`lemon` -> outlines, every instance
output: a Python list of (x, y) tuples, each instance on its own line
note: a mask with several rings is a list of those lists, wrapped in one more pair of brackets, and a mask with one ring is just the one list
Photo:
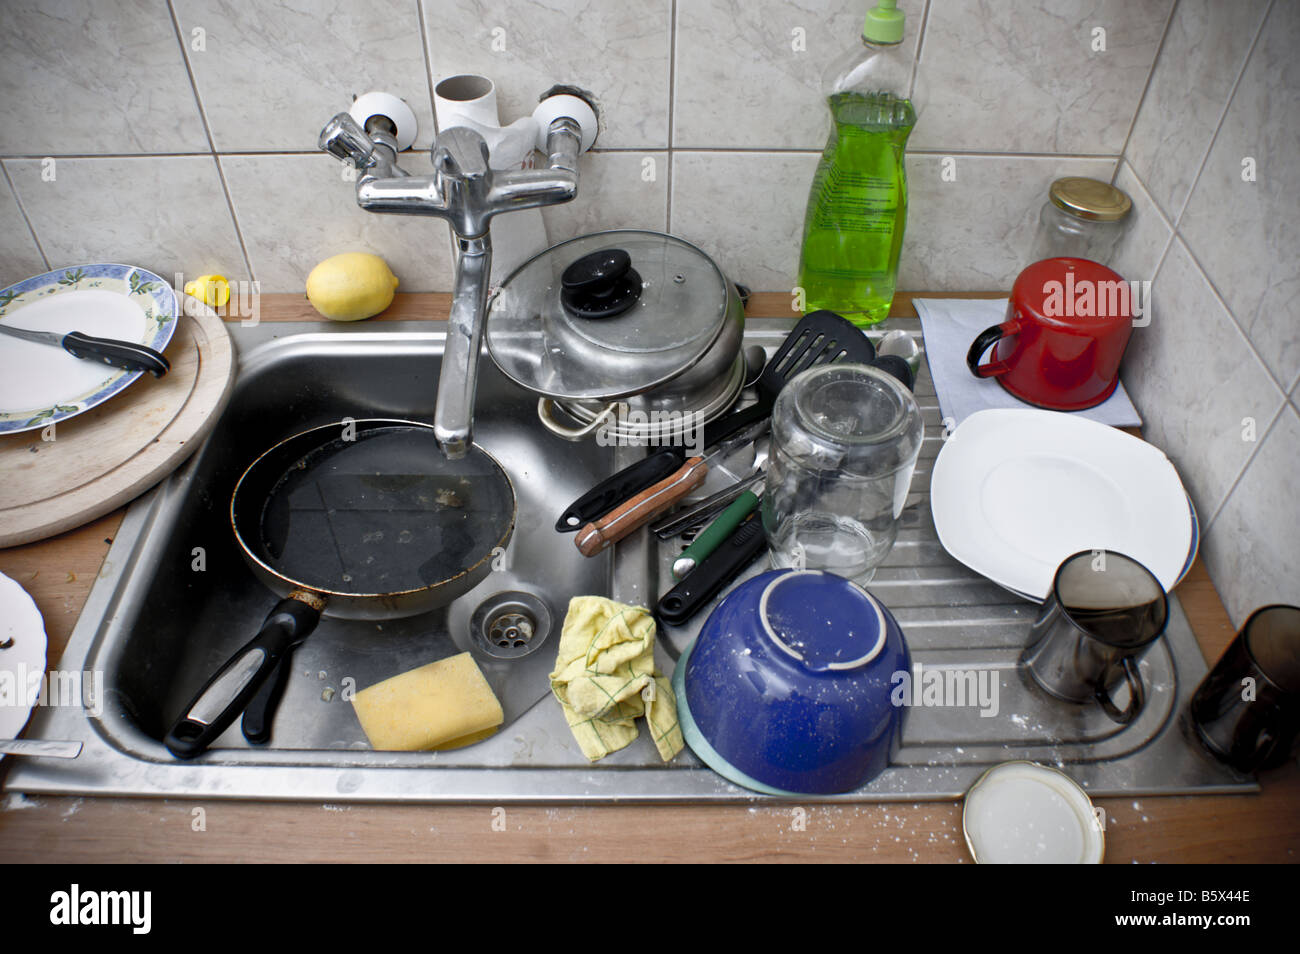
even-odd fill
[(230, 291), (227, 279), (223, 275), (210, 274), (201, 276), (185, 285), (183, 289), (185, 293), (202, 301), (210, 307), (223, 307), (229, 301)]
[(353, 321), (371, 317), (385, 310), (393, 300), (398, 281), (384, 260), (374, 254), (354, 252), (336, 255), (322, 261), (311, 271), (306, 282), (307, 297), (319, 313), (332, 320)]

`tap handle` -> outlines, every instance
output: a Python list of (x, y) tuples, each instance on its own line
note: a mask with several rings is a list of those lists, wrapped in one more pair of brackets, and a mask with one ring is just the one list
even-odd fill
[(373, 162), (374, 143), (352, 116), (345, 111), (333, 117), (322, 130), (318, 142), (319, 148), (341, 160), (351, 162), (356, 169), (368, 168)]
[(440, 173), (458, 178), (476, 178), (488, 175), (488, 146), (483, 137), (477, 132), (467, 127), (455, 126), (439, 133), (433, 147), (433, 164)]

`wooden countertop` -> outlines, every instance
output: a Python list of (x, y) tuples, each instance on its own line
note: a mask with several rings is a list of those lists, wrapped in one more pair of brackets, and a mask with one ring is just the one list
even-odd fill
[[(518, 806), (514, 807), (268, 803), (208, 800), (48, 797), (10, 793), (0, 796), (0, 862), (261, 861), (688, 861), (967, 862), (958, 802), (825, 805)], [(1300, 862), (1300, 769), (1294, 761), (1262, 778), (1260, 794), (1096, 799), (1107, 815), (1106, 862)], [(17, 580), (33, 596), (45, 619), (52, 661), (62, 653), (122, 518), (120, 510), (57, 538), (0, 551), (0, 571)], [(1215, 660), (1233, 636), (1232, 625), (1199, 558), (1177, 592), (1206, 658)], [(379, 320), (445, 319), (450, 301), (447, 295), (400, 295)], [(312, 320), (318, 317), (303, 296), (263, 295), (262, 321)], [(764, 293), (750, 299), (749, 315), (793, 317), (788, 294)], [(898, 293), (892, 314), (914, 317), (911, 293)], [(201, 807), (204, 831), (195, 831)]]

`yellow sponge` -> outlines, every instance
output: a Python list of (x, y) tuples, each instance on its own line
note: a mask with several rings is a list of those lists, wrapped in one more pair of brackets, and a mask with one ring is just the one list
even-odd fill
[(377, 750), (420, 750), (452, 748), (478, 741), (492, 734), (504, 720), (504, 713), (489, 684), (470, 653), (466, 652), (400, 674), (358, 692), (353, 700), (354, 709), (371, 746)]

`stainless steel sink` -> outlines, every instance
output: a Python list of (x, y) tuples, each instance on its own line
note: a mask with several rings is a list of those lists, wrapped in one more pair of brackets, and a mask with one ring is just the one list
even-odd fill
[[(60, 669), (102, 671), (106, 690), (102, 709), (38, 707), (27, 737), (81, 740), (86, 746), (77, 760), (22, 758), (10, 766), (4, 787), (27, 792), (374, 801), (735, 801), (760, 798), (721, 780), (686, 753), (664, 766), (647, 737), (593, 766), (580, 754), (547, 685), (559, 629), (570, 596), (592, 592), (647, 606), (671, 585), (669, 566), (681, 543), (663, 544), (643, 530), (601, 557), (587, 561), (552, 527), (558, 510), (601, 477), (642, 451), (558, 440), (537, 424), (534, 401), (483, 361), (475, 436), (509, 471), (519, 498), (518, 525), (502, 567), (448, 609), (385, 624), (327, 620), (293, 655), (292, 674), (267, 747), (248, 746), (235, 725), (201, 759), (179, 763), (158, 740), (208, 674), (250, 636), (275, 601), (238, 558), (227, 520), (229, 494), (242, 468), (279, 438), (344, 416), (430, 419), (444, 337), (425, 323), (357, 327), (306, 323), (231, 327), (240, 353), (240, 374), (231, 404), (211, 437), (184, 468), (130, 507), (71, 639)], [(1186, 733), (1186, 701), (1206, 667), (1176, 598), (1167, 637), (1141, 664), (1150, 699), (1138, 719), (1121, 729), (1094, 708), (1060, 704), (1027, 685), (1015, 664), (1036, 608), (953, 561), (938, 543), (928, 507), (929, 472), (943, 431), (932, 384), (924, 369), (916, 389), (926, 417), (927, 436), (900, 540), (870, 588), (899, 618), (916, 660), (927, 668), (987, 669), (999, 675), (999, 713), (983, 719), (976, 709), (913, 708), (895, 765), (866, 788), (828, 800), (913, 800), (958, 798), (990, 764), (1019, 757), (1061, 766), (1095, 794), (1251, 791), (1258, 786), (1205, 757)], [(495, 737), (466, 749), (438, 753), (370, 752), (345, 692), (464, 649), (474, 653), (502, 701), (508, 722)], [(530, 645), (496, 646), (486, 633), (521, 613), (535, 628)], [(775, 350), (790, 321), (750, 320), (744, 342)], [(660, 666), (668, 672), (706, 614), (691, 627), (661, 632)], [(916, 321), (889, 323), (920, 335)]]

